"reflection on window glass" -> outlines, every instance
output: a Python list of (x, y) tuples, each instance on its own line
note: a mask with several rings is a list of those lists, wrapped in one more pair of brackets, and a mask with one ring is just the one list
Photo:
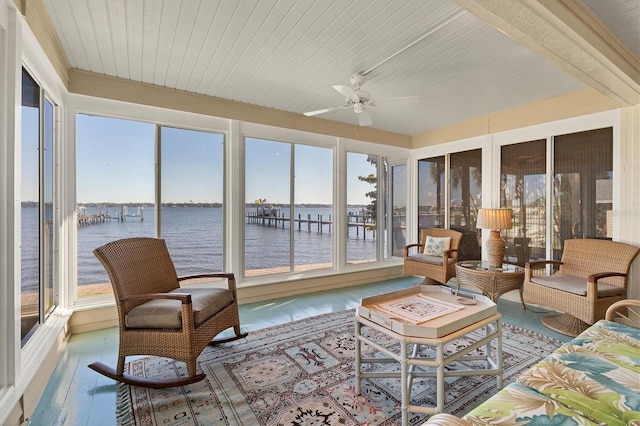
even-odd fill
[[(407, 244), (406, 225), (406, 210), (407, 202), (406, 198), (407, 192), (407, 170), (406, 161), (402, 160), (402, 164), (391, 165), (391, 201), (392, 211), (390, 212), (391, 222), (387, 229), (391, 231), (391, 237), (390, 241), (391, 247), (391, 255), (385, 253), (385, 258), (392, 256), (399, 257), (403, 257), (404, 253), (404, 248)], [(389, 245), (385, 243), (385, 248)]]
[(52, 311), (54, 302), (53, 289), (53, 280), (54, 228), (54, 197), (54, 108), (51, 102), (45, 98), (44, 107), (44, 154), (43, 158), (44, 164), (43, 170), (44, 176), (43, 182), (44, 188), (43, 194), (44, 198), (44, 211), (42, 227), (43, 231), (43, 239), (44, 275), (43, 280), (44, 284), (43, 307), (45, 313)]
[(348, 152), (347, 157), (347, 243), (347, 263), (355, 263), (372, 262), (377, 260), (376, 249), (377, 215), (378, 211), (377, 178), (377, 164), (379, 160), (378, 156)]
[(463, 237), (460, 243), (458, 255), (458, 260), (481, 259), (481, 233), (476, 227), (478, 208), (482, 207), (482, 153), (481, 149), (467, 151), (450, 154), (450, 203), (449, 207), (450, 217), (450, 228), (463, 233)]
[(253, 276), (291, 271), (290, 195), (291, 191), (291, 168), (292, 144), (247, 138), (245, 154), (245, 263), (244, 270), (245, 276)]
[(40, 322), (41, 265), (41, 247), (40, 228), (43, 216), (41, 212), (40, 183), (40, 88), (29, 74), (23, 69), (22, 76), (21, 140), (21, 249), (21, 304), (20, 308), (21, 326), (21, 342), (25, 343)]
[(571, 238), (596, 238), (611, 239), (613, 235), (612, 222), (613, 203), (612, 199), (613, 177), (613, 137), (611, 128), (599, 129), (554, 137), (553, 224), (553, 243), (554, 257), (559, 261), (564, 240)]
[(445, 209), (446, 205), (445, 194), (445, 156), (432, 157), (434, 158), (423, 159), (418, 161), (418, 238), (422, 229), (429, 228), (445, 228)]
[(161, 237), (165, 239), (179, 276), (217, 272), (221, 272), (223, 267), (223, 171), (223, 135), (175, 128), (161, 127)]
[(333, 267), (332, 244), (334, 232), (333, 225), (333, 149), (303, 145), (294, 145), (295, 153), (295, 203), (293, 236), (294, 246), (294, 270), (299, 271)]
[(108, 277), (103, 267), (92, 252), (96, 248), (111, 241), (123, 238), (142, 236), (155, 237), (154, 198), (155, 190), (154, 155), (155, 128), (153, 124), (142, 123), (134, 121), (76, 114), (76, 164), (77, 216), (78, 220), (77, 245), (78, 297), (112, 293)]
[(513, 215), (513, 229), (503, 230), (502, 235), (506, 242), (506, 261), (521, 265), (530, 260), (544, 259), (546, 255), (546, 222), (545, 217), (547, 196), (546, 191), (546, 139), (503, 146), (501, 150), (501, 207), (511, 208)]

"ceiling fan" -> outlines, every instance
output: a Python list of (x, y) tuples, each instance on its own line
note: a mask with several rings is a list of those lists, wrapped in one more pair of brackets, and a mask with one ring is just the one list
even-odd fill
[[(303, 113), (307, 116), (313, 116), (337, 110), (349, 108), (353, 108), (354, 112), (358, 115), (358, 122), (359, 126), (368, 126), (373, 124), (371, 117), (366, 107), (374, 107), (376, 104), (370, 93), (361, 89), (368, 77), (361, 73), (356, 73), (350, 79), (350, 85), (333, 85), (332, 87), (346, 98), (344, 104), (337, 106), (317, 110)], [(390, 98), (384, 100), (417, 100), (417, 96), (408, 96), (410, 97)]]

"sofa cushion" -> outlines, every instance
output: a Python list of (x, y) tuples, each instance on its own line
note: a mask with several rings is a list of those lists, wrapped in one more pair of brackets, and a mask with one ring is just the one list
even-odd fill
[[(127, 327), (134, 328), (182, 328), (182, 321), (181, 302), (178, 300), (164, 299), (156, 299), (145, 303), (133, 309), (126, 315), (125, 322)], [(195, 323), (200, 324), (233, 302), (233, 292), (227, 289), (215, 288), (196, 288), (182, 287), (169, 292), (174, 293), (190, 294), (192, 298), (192, 303)]]
[(634, 337), (638, 330), (617, 323), (601, 320), (595, 326), (591, 327), (570, 342), (564, 345), (519, 377), (517, 381), (553, 399), (566, 407), (599, 424), (634, 424), (630, 419), (640, 423), (640, 341)]
[(471, 425), (523, 425), (527, 424), (544, 425), (589, 425), (590, 421), (545, 395), (516, 382), (508, 385), (462, 418)]
[[(567, 275), (555, 274), (557, 275), (545, 276), (532, 276), (531, 281), (533, 283), (556, 289), (582, 296), (586, 296), (588, 283), (587, 279)], [(623, 288), (603, 283), (598, 283), (598, 297), (605, 297), (618, 295), (626, 293), (626, 290)]]

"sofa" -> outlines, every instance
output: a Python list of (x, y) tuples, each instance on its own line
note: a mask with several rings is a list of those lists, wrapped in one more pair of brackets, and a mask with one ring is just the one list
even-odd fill
[(461, 418), (443, 413), (432, 416), (424, 425), (452, 426), (489, 425), (575, 425), (640, 426), (640, 322), (637, 311), (640, 306), (640, 300), (623, 300), (612, 305), (607, 311), (605, 319), (598, 321), (571, 341), (563, 345), (483, 403)]

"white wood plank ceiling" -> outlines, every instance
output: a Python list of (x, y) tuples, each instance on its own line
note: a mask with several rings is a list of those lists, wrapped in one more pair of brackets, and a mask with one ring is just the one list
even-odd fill
[[(411, 135), (582, 88), (585, 85), (447, 0), (335, 0), (43, 0), (72, 68), (298, 113), (344, 104), (344, 98), (330, 86), (348, 83), (351, 74), (364, 71), (369, 79), (364, 87), (376, 99), (417, 95), (417, 105), (379, 102), (377, 106), (368, 108), (375, 128)], [(631, 25), (638, 22), (640, 0), (584, 0), (597, 13), (607, 14), (602, 20), (619, 29), (617, 36), (638, 55), (639, 44)], [(319, 116), (330, 120), (358, 124), (357, 116), (351, 109), (342, 109)]]

